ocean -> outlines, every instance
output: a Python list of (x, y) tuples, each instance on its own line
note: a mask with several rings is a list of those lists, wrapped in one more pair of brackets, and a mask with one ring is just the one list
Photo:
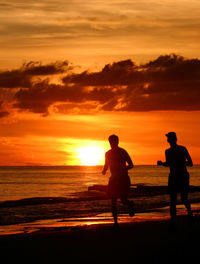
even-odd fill
[[(107, 198), (105, 190), (109, 177), (109, 172), (104, 176), (101, 174), (102, 166), (57, 166), (55, 167), (0, 167), (0, 222), (1, 226), (6, 226), (32, 222), (40, 220), (55, 219), (63, 219), (63, 221), (73, 220), (82, 218), (103, 216), (104, 218), (110, 214), (110, 202)], [(169, 198), (167, 192), (167, 186), (169, 169), (164, 167), (150, 166), (135, 166), (129, 173), (132, 185), (129, 197), (134, 201), (136, 212), (140, 213), (157, 209), (169, 205)], [(194, 203), (200, 202), (200, 166), (196, 165), (188, 169), (190, 176), (190, 185), (194, 187), (189, 195), (190, 199)], [(119, 202), (119, 214), (127, 214), (126, 210)]]

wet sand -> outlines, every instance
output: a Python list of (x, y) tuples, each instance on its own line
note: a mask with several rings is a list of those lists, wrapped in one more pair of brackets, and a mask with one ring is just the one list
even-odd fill
[(75, 263), (73, 262), (82, 263), (108, 263), (118, 261), (122, 261), (125, 263), (170, 263), (175, 259), (179, 261), (194, 260), (199, 256), (200, 218), (197, 212), (195, 216), (195, 221), (193, 225), (189, 225), (187, 216), (181, 213), (177, 218), (177, 230), (173, 233), (169, 232), (168, 226), (169, 220), (169, 216), (164, 217), (158, 213), (139, 215), (129, 222), (120, 220), (120, 230), (112, 230), (112, 223), (94, 223), (70, 226), (65, 224), (64, 220), (61, 226), (55, 224), (51, 225), (41, 226), (34, 231), (19, 234), (5, 235), (0, 235), (1, 256), (6, 258), (7, 263), (11, 263), (18, 260), (22, 263), (38, 263), (38, 261), (42, 263)]

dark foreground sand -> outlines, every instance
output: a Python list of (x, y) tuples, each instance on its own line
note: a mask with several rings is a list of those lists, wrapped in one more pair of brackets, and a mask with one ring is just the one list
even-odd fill
[(95, 225), (69, 228), (65, 227), (49, 228), (28, 234), (24, 234), (0, 236), (0, 246), (2, 263), (28, 263), (115, 263), (116, 261), (126, 263), (170, 263), (175, 260), (178, 263), (190, 260), (190, 263), (199, 263), (200, 253), (200, 221), (197, 215), (194, 223), (191, 227), (188, 223), (187, 216), (178, 216), (177, 225), (177, 231), (171, 234), (168, 229), (169, 220), (157, 219), (159, 220), (131, 223), (124, 223), (120, 224), (120, 230), (114, 231), (111, 224)]

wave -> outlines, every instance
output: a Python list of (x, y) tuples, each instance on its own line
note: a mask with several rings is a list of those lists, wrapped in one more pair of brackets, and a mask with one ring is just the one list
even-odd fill
[[(79, 192), (75, 193), (72, 197), (37, 197), (25, 198), (17, 200), (4, 201), (0, 202), (0, 208), (8, 208), (24, 206), (29, 206), (47, 204), (45, 205), (52, 204), (65, 203), (76, 202), (91, 201), (100, 200), (104, 200), (108, 199), (107, 194), (107, 186), (105, 185), (92, 185), (94, 186), (89, 186), (87, 191)], [(146, 197), (164, 195), (168, 194), (168, 187), (166, 186), (152, 186), (144, 184), (133, 184), (135, 185), (131, 185), (129, 196), (131, 198)], [(200, 192), (200, 186), (190, 186), (189, 191), (190, 193)]]
[(26, 198), (17, 200), (13, 200), (0, 202), (0, 208), (8, 208), (21, 206), (32, 205), (48, 204), (57, 203), (62, 203), (67, 201), (70, 199), (63, 197), (33, 197), (31, 198)]
[[(166, 194), (168, 193), (168, 186), (154, 186), (148, 185), (141, 183), (142, 184), (137, 184), (131, 185), (131, 186), (129, 193), (130, 198), (131, 197), (146, 196), (150, 196)], [(89, 187), (88, 186), (88, 191), (95, 191), (107, 193), (107, 186), (103, 185), (94, 185)], [(189, 192), (200, 192), (200, 186), (190, 186), (189, 188)]]
[[(0, 202), (0, 225), (9, 225), (48, 219), (64, 219), (89, 217), (110, 212), (111, 204), (107, 196), (107, 186), (103, 185), (94, 185), (89, 187), (87, 191), (76, 193), (69, 197), (35, 197), (16, 200)], [(143, 184), (134, 185), (132, 184), (129, 197), (135, 202), (135, 212), (137, 213), (146, 212), (170, 205), (169, 204), (169, 196), (167, 193), (167, 186), (151, 186)], [(190, 199), (192, 203), (200, 202), (200, 187), (192, 186), (190, 188), (191, 195)], [(119, 213), (127, 213), (126, 208), (119, 203)]]

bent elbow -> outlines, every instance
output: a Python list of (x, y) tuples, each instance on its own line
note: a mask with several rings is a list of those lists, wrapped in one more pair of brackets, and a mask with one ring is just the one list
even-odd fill
[(193, 162), (191, 162), (193, 161), (189, 162), (188, 161), (187, 166), (192, 167), (193, 167)]

